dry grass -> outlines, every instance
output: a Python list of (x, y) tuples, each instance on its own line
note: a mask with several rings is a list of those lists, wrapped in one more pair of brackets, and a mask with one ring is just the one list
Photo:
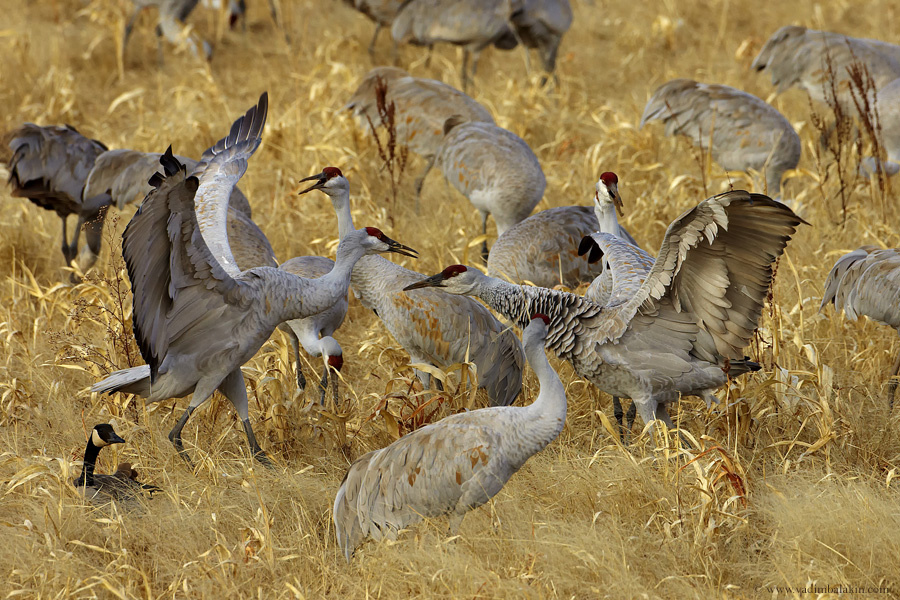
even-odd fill
[[(727, 405), (711, 411), (687, 399), (674, 412), (708, 453), (655, 452), (645, 439), (625, 451), (607, 433), (608, 400), (577, 379), (568, 365), (555, 363), (569, 387), (570, 410), (564, 434), (517, 475), (492, 503), (468, 516), (459, 539), (447, 541), (444, 521), (418, 527), (394, 544), (367, 544), (348, 566), (334, 546), (330, 506), (349, 459), (391, 441), (400, 421), (412, 414), (406, 358), (372, 315), (354, 302), (339, 338), (345, 349), (346, 402), (335, 413), (321, 414), (296, 392), (285, 339), (278, 333), (245, 368), (257, 436), (279, 463), (273, 472), (254, 467), (234, 413), (219, 397), (197, 412), (184, 434), (201, 464), (194, 475), (179, 461), (165, 436), (184, 402), (147, 407), (138, 399), (97, 397), (86, 390), (105, 370), (127, 364), (127, 351), (116, 341), (116, 241), (128, 215), (112, 224), (97, 280), (74, 287), (64, 284), (57, 217), (0, 192), (0, 553), (0, 598), (461, 597), (655, 598), (773, 597), (767, 586), (848, 585), (900, 588), (900, 512), (895, 477), (900, 466), (898, 417), (888, 415), (883, 378), (899, 346), (895, 334), (870, 322), (849, 323), (817, 307), (828, 268), (839, 254), (863, 244), (899, 246), (897, 213), (883, 216), (875, 184), (855, 182), (842, 228), (841, 192), (811, 157), (816, 138), (804, 96), (795, 90), (773, 101), (799, 129), (806, 155), (785, 189), (811, 224), (790, 245), (752, 353), (766, 368), (727, 390)], [(414, 268), (427, 274), (467, 258), (479, 230), (477, 212), (435, 175), (424, 187), (422, 218), (414, 215), (413, 177), (403, 177), (392, 221), (391, 183), (369, 135), (338, 110), (371, 64), (365, 51), (372, 25), (335, 0), (281, 1), (295, 47), (289, 49), (273, 31), (265, 2), (253, 1), (248, 34), (222, 32), (216, 15), (200, 14), (196, 28), (222, 37), (210, 66), (167, 50), (167, 65), (159, 72), (149, 16), (141, 20), (119, 76), (115, 40), (127, 2), (64, 0), (33, 2), (0, 0), (5, 22), (0, 31), (0, 129), (25, 121), (72, 124), (111, 146), (197, 155), (267, 88), (271, 111), (263, 143), (241, 184), (280, 258), (334, 252), (337, 220), (323, 195), (296, 196), (297, 180), (333, 163), (351, 178), (357, 225), (375, 225), (422, 252)], [(526, 75), (521, 53), (485, 53), (473, 95), (535, 149), (549, 178), (540, 208), (588, 201), (598, 173), (614, 169), (622, 179), (630, 231), (653, 249), (671, 218), (711, 193), (750, 180), (706, 163), (703, 172), (683, 141), (661, 138), (660, 128), (635, 129), (643, 104), (654, 87), (676, 75), (730, 84), (768, 98), (772, 87), (748, 68), (755, 50), (777, 27), (792, 22), (888, 40), (897, 29), (898, 9), (888, 0), (757, 4), (700, 0), (692, 3), (575, 0), (576, 21), (561, 50), (558, 87), (548, 92)], [(101, 457), (101, 471), (126, 458), (165, 493), (139, 510), (85, 505), (70, 487), (89, 427), (109, 419), (130, 443)], [(414, 73), (458, 84), (458, 52), (443, 47), (426, 71), (423, 52), (404, 48), (400, 58)], [(388, 418), (373, 413), (387, 396)], [(533, 397), (537, 384), (529, 372), (526, 396)], [(378, 56), (387, 61), (389, 49), (383, 39)], [(421, 169), (422, 160), (411, 156), (409, 169)], [(449, 404), (467, 402), (462, 391)]]

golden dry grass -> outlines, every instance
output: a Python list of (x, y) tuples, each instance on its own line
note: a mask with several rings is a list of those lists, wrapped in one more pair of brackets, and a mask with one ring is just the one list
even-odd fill
[[(837, 255), (865, 243), (898, 246), (896, 209), (864, 181), (853, 184), (848, 222), (841, 227), (835, 179), (813, 161), (813, 130), (805, 97), (795, 90), (773, 101), (799, 129), (806, 154), (787, 188), (809, 223), (790, 245), (752, 353), (765, 367), (727, 390), (727, 408), (707, 409), (691, 398), (672, 410), (709, 453), (656, 452), (646, 438), (623, 450), (605, 427), (609, 400), (576, 378), (569, 366), (554, 361), (569, 389), (570, 410), (564, 434), (520, 472), (491, 503), (468, 516), (459, 539), (447, 541), (444, 521), (421, 525), (394, 543), (366, 544), (348, 566), (334, 545), (330, 506), (349, 459), (392, 440), (391, 420), (410, 416), (407, 358), (373, 316), (354, 302), (339, 338), (345, 349), (346, 400), (337, 413), (321, 413), (296, 390), (285, 339), (277, 333), (245, 368), (257, 436), (279, 463), (275, 470), (258, 469), (247, 456), (243, 433), (227, 403), (216, 397), (190, 420), (184, 438), (201, 465), (193, 475), (175, 455), (166, 437), (184, 401), (146, 408), (140, 400), (92, 396), (87, 388), (108, 369), (128, 363), (108, 333), (117, 304), (111, 282), (124, 275), (117, 241), (130, 212), (109, 222), (99, 279), (72, 288), (61, 268), (59, 223), (55, 215), (0, 192), (0, 598), (446, 597), (652, 598), (773, 597), (770, 586), (847, 585), (893, 590), (852, 597), (886, 597), (900, 593), (899, 418), (888, 413), (883, 379), (898, 349), (896, 333), (870, 322), (847, 323), (830, 310), (817, 314), (823, 280)], [(266, 89), (271, 97), (264, 141), (241, 184), (280, 258), (334, 252), (337, 222), (324, 195), (296, 196), (296, 180), (333, 163), (350, 177), (357, 225), (377, 225), (423, 254), (411, 267), (428, 274), (468, 257), (479, 228), (476, 211), (435, 175), (426, 183), (422, 217), (413, 213), (412, 182), (422, 160), (413, 158), (395, 207), (372, 142), (339, 108), (372, 64), (365, 52), (372, 24), (334, 0), (281, 0), (294, 45), (288, 48), (273, 28), (263, 1), (252, 0), (248, 34), (223, 32), (217, 16), (199, 11), (193, 24), (209, 36), (223, 35), (210, 66), (168, 50), (166, 67), (158, 71), (149, 15), (140, 22), (119, 76), (115, 42), (128, 2), (0, 0), (4, 23), (0, 28), (0, 130), (25, 122), (71, 124), (111, 146), (160, 151), (171, 143), (177, 153), (196, 156)], [(653, 249), (672, 218), (730, 181), (714, 164), (702, 171), (685, 141), (661, 138), (661, 127), (635, 128), (644, 103), (656, 86), (674, 76), (726, 83), (768, 98), (772, 86), (748, 68), (757, 47), (777, 28), (789, 22), (890, 40), (898, 25), (898, 8), (888, 0), (799, 1), (764, 7), (758, 3), (703, 0), (688, 3), (573, 0), (576, 23), (564, 41), (557, 89), (544, 90), (527, 77), (521, 53), (485, 53), (473, 95), (534, 148), (548, 177), (547, 193), (539, 208), (587, 202), (599, 172), (613, 169), (621, 177), (629, 230)], [(111, 420), (129, 443), (101, 455), (101, 471), (127, 459), (165, 492), (138, 510), (86, 505), (67, 483), (77, 474), (86, 432), (95, 423)], [(414, 73), (458, 84), (458, 51), (440, 47), (429, 71), (416, 49), (403, 49), (400, 60)], [(467, 400), (461, 392), (451, 399), (456, 409)], [(389, 48), (383, 39), (378, 56), (387, 61)], [(528, 373), (527, 397), (538, 388)], [(752, 183), (732, 173), (736, 187)], [(386, 412), (373, 414), (388, 394)]]

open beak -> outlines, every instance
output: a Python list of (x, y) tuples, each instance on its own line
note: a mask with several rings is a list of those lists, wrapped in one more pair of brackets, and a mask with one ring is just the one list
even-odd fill
[(620, 217), (624, 217), (623, 204), (621, 197), (618, 191), (617, 186), (613, 185), (610, 189), (614, 206)]
[(389, 247), (388, 252), (391, 252), (400, 254), (414, 258), (418, 258), (418, 252), (415, 250), (391, 239), (384, 235), (380, 240), (387, 243)]
[(298, 196), (306, 193), (317, 189), (321, 189), (326, 184), (327, 178), (324, 171), (320, 173), (300, 180), (300, 183), (308, 181), (316, 181), (316, 183), (300, 192), (299, 192)]
[(402, 291), (407, 291), (429, 287), (446, 287), (444, 284), (444, 277), (442, 272), (420, 281), (407, 286)]

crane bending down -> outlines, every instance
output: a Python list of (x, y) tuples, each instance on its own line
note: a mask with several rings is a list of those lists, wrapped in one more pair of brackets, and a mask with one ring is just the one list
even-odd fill
[[(477, 371), (478, 387), (485, 389), (493, 406), (512, 404), (521, 390), (524, 359), (521, 344), (510, 328), (503, 325), (481, 304), (469, 298), (449, 296), (434, 290), (424, 290), (411, 295), (402, 292), (403, 287), (422, 279), (424, 275), (402, 267), (381, 257), (363, 257), (354, 268), (351, 280), (352, 290), (363, 306), (374, 311), (393, 337), (409, 355), (412, 363), (424, 363), (440, 368), (463, 362), (473, 362)], [(302, 180), (317, 182), (300, 193), (319, 190), (329, 196), (337, 216), (340, 239), (354, 230), (350, 206), (349, 182), (336, 167), (326, 167), (322, 172)], [(426, 388), (430, 386), (430, 374), (417, 370), (416, 374)]]
[(550, 289), (514, 285), (485, 275), (475, 269), (456, 265), (405, 289), (439, 287), (450, 293), (475, 296), (521, 327), (527, 323), (527, 314), (542, 312), (551, 318), (547, 347), (573, 364), (577, 373), (611, 395), (632, 398), (646, 424), (658, 418), (671, 428), (672, 422), (664, 406), (682, 394), (699, 396), (711, 401), (712, 391), (727, 382), (727, 377), (760, 369), (742, 354), (757, 325), (773, 276), (773, 265), (802, 220), (787, 207), (763, 195), (737, 191), (714, 196), (683, 214), (669, 226), (653, 268), (645, 277), (639, 268), (642, 258), (632, 245), (606, 233), (593, 236), (610, 267), (614, 290), (605, 306), (579, 296)]
[(788, 170), (796, 168), (801, 155), (801, 140), (791, 125), (775, 108), (757, 97), (730, 86), (700, 83), (687, 79), (677, 79), (668, 82), (658, 88), (646, 105), (640, 123), (641, 128), (649, 121), (658, 120), (664, 123), (666, 136), (678, 134), (686, 136), (703, 149), (710, 151), (714, 160), (727, 170), (755, 170), (765, 174), (766, 193), (780, 198), (782, 176)]
[[(487, 217), (492, 215), (496, 224), (498, 236), (527, 217), (542, 198), (547, 183), (538, 159), (526, 142), (512, 132), (490, 123), (478, 122), (464, 122), (454, 116), (447, 119), (444, 125), (444, 140), (435, 161), (447, 181), (469, 200), (480, 213), (482, 220), (482, 234), (486, 235)], [(482, 245), (483, 258), (486, 262), (489, 256), (486, 240)]]
[[(370, 56), (374, 56), (376, 43), (381, 30), (385, 27), (391, 27), (393, 21), (400, 9), (405, 4), (405, 0), (344, 0), (344, 3), (352, 7), (356, 10), (363, 14), (375, 23), (375, 28), (374, 33), (368, 48), (368, 52)], [(393, 42), (392, 54), (396, 57), (396, 42)]]
[(426, 167), (415, 182), (417, 213), (423, 183), (434, 164), (435, 158), (444, 140), (444, 125), (448, 118), (455, 116), (462, 121), (477, 121), (494, 124), (493, 118), (487, 109), (469, 96), (453, 87), (437, 80), (412, 77), (404, 70), (393, 67), (376, 67), (368, 73), (345, 106), (367, 127), (369, 122), (374, 126), (383, 125), (378, 110), (378, 84), (380, 80), (387, 88), (384, 100), (385, 105), (394, 104), (397, 144), (408, 148), (426, 160)]
[(526, 356), (540, 383), (540, 393), (533, 403), (525, 407), (493, 407), (456, 414), (408, 434), (385, 448), (371, 452), (357, 459), (350, 467), (335, 498), (333, 517), (338, 545), (349, 562), (356, 547), (367, 537), (396, 539), (398, 531), (422, 520), (450, 514), (450, 534), (455, 536), (466, 513), (490, 501), (529, 458), (542, 450), (557, 437), (564, 427), (566, 412), (565, 388), (543, 352), (549, 321), (548, 316), (536, 314), (522, 333)]
[(116, 372), (92, 387), (92, 391), (135, 393), (152, 402), (192, 394), (192, 401), (168, 436), (182, 457), (189, 461), (182, 442), (181, 433), (192, 412), (218, 389), (228, 398), (241, 418), (251, 451), (261, 462), (269, 462), (256, 440), (249, 420), (247, 393), (240, 367), (258, 351), (278, 324), (286, 320), (306, 317), (331, 306), (347, 292), (352, 266), (365, 254), (389, 251), (412, 255), (412, 250), (391, 240), (374, 227), (352, 232), (338, 248), (336, 266), (328, 275), (311, 281), (268, 266), (241, 271), (230, 248), (227, 229), (228, 200), (234, 186), (246, 170), (247, 162), (259, 145), (266, 118), (268, 98), (264, 93), (257, 104), (233, 124), (230, 134), (208, 150), (190, 176), (168, 150), (161, 160), (166, 175), (155, 175), (151, 182), (155, 189), (147, 197), (123, 234), (123, 249), (134, 296), (134, 332), (146, 365)]
[[(13, 154), (8, 166), (12, 196), (28, 198), (33, 203), (45, 209), (54, 211), (62, 220), (62, 252), (68, 267), (77, 256), (80, 269), (83, 273), (93, 264), (102, 242), (103, 209), (109, 204), (106, 198), (83, 198), (82, 192), (96, 159), (106, 151), (107, 147), (99, 141), (87, 138), (71, 127), (43, 127), (30, 123), (26, 123), (11, 133), (9, 147)], [(71, 243), (67, 234), (67, 218), (73, 214), (79, 218)], [(83, 224), (85, 228), (86, 245), (79, 253), (78, 242)]]
[(618, 191), (618, 177), (613, 173), (605, 171), (597, 182), (593, 208), (585, 206), (569, 206), (552, 208), (541, 211), (519, 222), (500, 235), (490, 250), (487, 262), (488, 275), (516, 282), (529, 282), (533, 285), (550, 288), (560, 284), (573, 288), (583, 283), (593, 281), (602, 273), (603, 263), (599, 261), (591, 263), (575, 251), (584, 237), (596, 231), (611, 233), (636, 244), (628, 232), (617, 223), (616, 211), (622, 212), (622, 201)]
[[(820, 312), (827, 304), (833, 303), (836, 311), (843, 310), (848, 319), (856, 320), (860, 314), (900, 331), (900, 249), (882, 249), (872, 246), (864, 246), (841, 257), (832, 268), (826, 281)], [(900, 371), (900, 354), (898, 354), (891, 371), (888, 387), (889, 406), (892, 410), (897, 386), (897, 376)]]
[(158, 12), (156, 29), (158, 60), (159, 66), (163, 64), (162, 38), (164, 37), (171, 43), (177, 45), (184, 42), (194, 56), (198, 56), (198, 52), (201, 47), (204, 59), (211, 60), (213, 50), (212, 46), (207, 40), (199, 38), (191, 32), (185, 32), (183, 25), (200, 0), (132, 0), (134, 7), (125, 27), (122, 44), (122, 51), (124, 52), (136, 21), (139, 15), (145, 8), (156, 7)]

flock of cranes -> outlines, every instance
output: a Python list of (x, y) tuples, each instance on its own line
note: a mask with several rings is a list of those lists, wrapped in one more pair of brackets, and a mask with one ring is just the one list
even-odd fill
[[(414, 363), (442, 367), (467, 361), (476, 365), (478, 386), (486, 391), (491, 407), (451, 415), (353, 461), (336, 495), (333, 516), (339, 546), (348, 560), (366, 537), (389, 538), (423, 518), (448, 515), (454, 533), (466, 513), (491, 499), (524, 463), (560, 435), (566, 416), (565, 386), (546, 358), (545, 348), (572, 364), (577, 374), (613, 397), (614, 412), (624, 438), (636, 412), (650, 429), (657, 421), (675, 427), (665, 406), (686, 394), (717, 403), (715, 391), (732, 378), (761, 369), (744, 352), (757, 328), (779, 258), (804, 220), (780, 200), (784, 175), (798, 165), (802, 146), (789, 121), (761, 99), (735, 88), (678, 78), (663, 85), (650, 98), (640, 122), (663, 121), (666, 134), (684, 134), (726, 169), (760, 172), (768, 195), (736, 190), (707, 198), (672, 221), (654, 258), (617, 222), (625, 209), (615, 172), (600, 174), (591, 204), (553, 208), (531, 215), (547, 188), (540, 162), (525, 140), (498, 126), (490, 112), (467, 94), (439, 81), (414, 77), (397, 67), (375, 67), (344, 106), (370, 127), (380, 126), (378, 103), (394, 104), (398, 142), (423, 157), (428, 165), (415, 184), (417, 201), (427, 174), (434, 167), (480, 211), (485, 238), (490, 214), (500, 236), (492, 246), (482, 246), (488, 274), (473, 266), (451, 265), (430, 278), (376, 255), (390, 253), (416, 258), (418, 253), (371, 226), (356, 230), (351, 214), (350, 182), (336, 166), (299, 180), (309, 185), (299, 193), (321, 192), (335, 210), (339, 243), (335, 258), (302, 255), (280, 263), (263, 231), (253, 221), (249, 201), (236, 186), (262, 141), (269, 106), (266, 93), (198, 161), (172, 154), (108, 148), (68, 127), (23, 125), (11, 135), (9, 169), (12, 194), (56, 212), (63, 221), (63, 255), (76, 277), (96, 264), (106, 210), (143, 199), (123, 235), (123, 251), (133, 295), (133, 330), (145, 364), (116, 372), (91, 387), (96, 392), (136, 394), (151, 402), (191, 395), (190, 403), (168, 436), (179, 454), (190, 464), (181, 434), (191, 414), (217, 390), (230, 401), (242, 423), (251, 455), (268, 466), (274, 464), (255, 438), (241, 368), (279, 327), (289, 336), (295, 353), (298, 386), (306, 388), (299, 348), (325, 363), (318, 394), (323, 403), (330, 381), (335, 399), (344, 350), (334, 337), (347, 315), (349, 289), (364, 307), (372, 310)], [(390, 26), (394, 41), (429, 46), (443, 41), (464, 47), (463, 88), (475, 76), (479, 54), (488, 46), (537, 48), (545, 70), (552, 74), (560, 42), (573, 20), (568, 0), (347, 1), (376, 23), (371, 52), (381, 29)], [(900, 90), (900, 48), (873, 40), (858, 39), (791, 26), (774, 33), (753, 64), (769, 72), (779, 92), (795, 84), (822, 102), (823, 73), (845, 78), (860, 63), (874, 75), (873, 104)], [(900, 253), (866, 246), (841, 257), (829, 276), (822, 301), (854, 318), (861, 313), (900, 330)], [(88, 498), (129, 498), (155, 491), (126, 463), (108, 477), (93, 472), (100, 448), (125, 441), (106, 423), (91, 430), (81, 476), (74, 483)], [(157, 6), (161, 36), (186, 19), (197, 2), (134, 1), (137, 8)], [(512, 406), (521, 392), (526, 359), (538, 378), (541, 392), (530, 406)], [(888, 138), (898, 125), (885, 127), (887, 157), (895, 160), (900, 143)], [(77, 215), (78, 227), (71, 242), (66, 227), (68, 216)], [(626, 428), (620, 398), (633, 400)], [(589, 284), (583, 295), (556, 289)], [(415, 372), (426, 388), (432, 384), (428, 371)], [(891, 373), (892, 402), (900, 356)], [(232, 2), (230, 11), (245, 11), (244, 2)], [(885, 124), (899, 114), (884, 108)], [(88, 242), (78, 249), (81, 228)], [(522, 343), (511, 327), (522, 328)]]

